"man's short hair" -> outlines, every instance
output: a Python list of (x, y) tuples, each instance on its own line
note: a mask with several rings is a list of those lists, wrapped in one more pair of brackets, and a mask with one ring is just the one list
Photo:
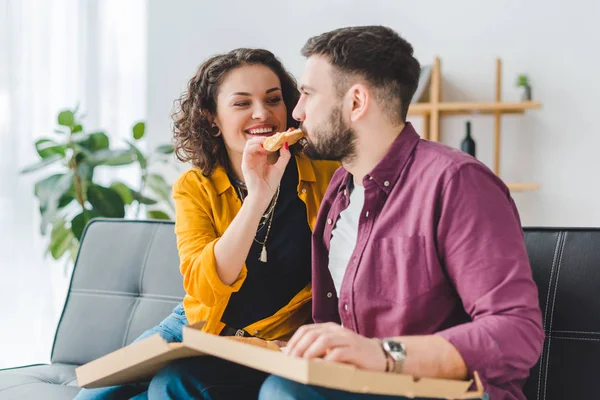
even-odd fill
[(353, 82), (354, 78), (363, 79), (374, 89), (376, 100), (393, 123), (405, 122), (409, 106), (418, 84), (420, 73), (420, 64), (413, 55), (413, 47), (393, 30), (383, 26), (359, 26), (338, 29), (310, 38), (302, 49), (302, 55), (306, 57), (315, 56), (325, 56), (334, 68), (334, 82), (339, 95), (344, 94)]

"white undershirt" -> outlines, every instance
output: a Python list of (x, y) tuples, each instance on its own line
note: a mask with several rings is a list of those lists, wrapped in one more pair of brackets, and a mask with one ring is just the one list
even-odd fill
[(350, 259), (356, 245), (359, 221), (364, 203), (364, 187), (360, 186), (355, 186), (350, 189), (349, 201), (350, 205), (340, 214), (332, 233), (332, 237), (330, 242), (329, 261), (329, 269), (339, 298), (341, 284)]

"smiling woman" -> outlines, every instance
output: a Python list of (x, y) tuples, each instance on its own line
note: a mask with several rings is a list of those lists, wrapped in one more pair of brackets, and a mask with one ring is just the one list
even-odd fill
[[(188, 323), (193, 324), (204, 321), (203, 331), (224, 336), (255, 337), (270, 341), (285, 341), (302, 325), (311, 320), (311, 234), (320, 204), (332, 175), (339, 165), (333, 162), (313, 161), (301, 154), (299, 146), (284, 146), (277, 152), (270, 152), (261, 146), (272, 135), (297, 124), (290, 116), (299, 96), (295, 80), (270, 51), (259, 49), (238, 49), (211, 58), (202, 64), (179, 100), (179, 108), (174, 115), (174, 134), (176, 153), (181, 162), (191, 161), (193, 167), (179, 178), (173, 187), (176, 210), (175, 230), (186, 297), (182, 303)], [(215, 358), (201, 357), (173, 363), (153, 378), (148, 389), (148, 398), (255, 398), (266, 374)], [(83, 391), (79, 399), (132, 396), (131, 386)], [(173, 337), (173, 331), (180, 336), (183, 323), (168, 318), (171, 334), (162, 331), (164, 338)]]
[[(225, 55), (216, 56), (203, 63), (194, 77), (190, 80), (188, 89), (179, 100), (180, 109), (174, 114), (177, 151), (180, 160), (186, 162), (190, 161), (206, 174), (210, 174), (218, 163), (227, 170), (228, 174), (233, 175), (232, 168), (241, 162), (240, 155), (248, 135), (268, 135), (277, 131), (299, 126), (290, 113), (300, 97), (295, 79), (287, 73), (279, 61), (269, 51), (258, 49), (237, 49)], [(292, 154), (297, 154), (300, 146), (292, 149)], [(236, 163), (228, 158), (233, 153)], [(228, 137), (238, 137), (229, 143)], [(241, 170), (234, 172), (239, 179)], [(261, 120), (261, 114), (267, 118)], [(227, 137), (221, 137), (224, 132)]]

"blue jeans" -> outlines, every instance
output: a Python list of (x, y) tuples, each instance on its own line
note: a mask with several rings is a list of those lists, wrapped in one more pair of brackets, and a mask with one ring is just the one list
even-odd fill
[[(355, 393), (316, 386), (312, 386), (306, 385), (277, 376), (272, 375), (266, 379), (260, 390), (259, 400), (270, 400), (274, 399), (281, 400), (325, 400), (398, 400), (409, 399), (402, 396), (396, 396)], [(489, 400), (488, 394), (484, 394), (482, 400)]]
[[(115, 386), (92, 389), (82, 389), (75, 398), (75, 400), (122, 399), (127, 399), (139, 395), (136, 399), (142, 399), (146, 398), (146, 391), (149, 384), (131, 384), (129, 385)], [(183, 326), (187, 325), (187, 321), (182, 304), (180, 302), (173, 310), (171, 314), (156, 326), (146, 331), (133, 342), (136, 342), (158, 333), (164, 339), (169, 343), (182, 341), (182, 334)]]
[(269, 374), (218, 358), (205, 356), (177, 360), (168, 365), (153, 378), (148, 389), (148, 398), (153, 399), (202, 399), (206, 400), (256, 399), (261, 386)]

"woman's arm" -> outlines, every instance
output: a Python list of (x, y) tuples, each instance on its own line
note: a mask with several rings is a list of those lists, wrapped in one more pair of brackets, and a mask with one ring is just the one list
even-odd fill
[(248, 196), (245, 200), (240, 210), (221, 238), (217, 242), (214, 247), (215, 258), (217, 262), (217, 272), (222, 282), (226, 285), (232, 285), (238, 277), (244, 265), (254, 239), (259, 222), (264, 211), (262, 202)]
[(215, 257), (217, 261), (217, 272), (224, 284), (231, 285), (237, 279), (242, 269), (255, 236), (258, 225), (262, 216), (276, 192), (282, 178), (285, 168), (291, 157), (288, 146), (281, 147), (279, 159), (272, 165), (268, 163), (268, 157), (271, 153), (263, 148), (262, 144), (266, 138), (260, 137), (249, 140), (246, 145), (242, 159), (242, 172), (249, 192), (240, 211), (215, 246)]

